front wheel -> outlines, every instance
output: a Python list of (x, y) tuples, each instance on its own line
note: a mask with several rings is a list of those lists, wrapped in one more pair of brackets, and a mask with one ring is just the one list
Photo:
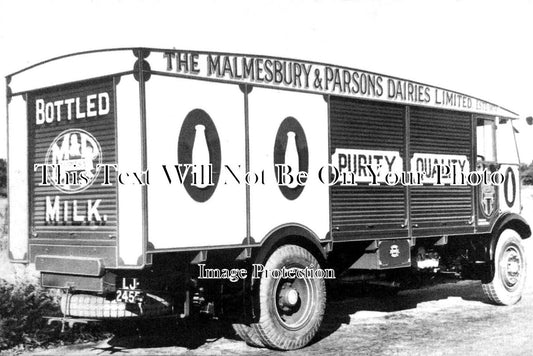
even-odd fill
[(525, 283), (526, 275), (526, 257), (521, 239), (517, 232), (511, 229), (507, 229), (502, 231), (499, 237), (494, 255), (494, 275), (491, 282), (483, 285), (483, 291), (490, 300), (496, 304), (503, 305), (511, 305), (517, 303), (521, 298)]
[[(265, 264), (263, 273), (259, 282), (259, 304), (260, 314), (259, 321), (252, 325), (264, 344), (269, 347), (282, 350), (298, 349), (307, 345), (317, 333), (323, 318), (326, 302), (326, 289), (324, 279), (305, 273), (319, 270), (320, 266), (315, 257), (307, 250), (297, 245), (283, 245), (274, 251)], [(293, 270), (295, 275), (272, 275), (281, 270)]]

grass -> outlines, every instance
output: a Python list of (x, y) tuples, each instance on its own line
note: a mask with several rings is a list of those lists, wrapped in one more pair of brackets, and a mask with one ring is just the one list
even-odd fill
[(38, 275), (32, 266), (10, 263), (7, 254), (7, 232), (6, 219), (7, 202), (5, 198), (0, 198), (0, 350), (12, 349), (19, 350), (25, 350), (40, 346), (44, 346), (70, 339), (76, 339), (75, 333), (71, 332), (64, 335), (60, 335), (58, 326), (47, 326), (45, 316), (57, 316), (61, 314), (58, 302), (58, 295), (40, 287), (38, 281)]
[(39, 287), (35, 272), (25, 266), (9, 264), (7, 254), (7, 232), (5, 219), (6, 217), (7, 203), (5, 198), (0, 198), (0, 350), (19, 346), (26, 347), (39, 346), (55, 337), (56, 331), (52, 328), (45, 325), (45, 321), (42, 317), (46, 315), (58, 315), (59, 310), (56, 298), (51, 294)]
[(60, 316), (59, 295), (56, 291), (47, 290), (40, 287), (37, 273), (32, 265), (28, 266), (20, 264), (10, 264), (7, 254), (7, 227), (5, 221), (7, 206), (7, 199), (0, 197), (0, 351), (8, 349), (15, 352), (51, 345), (75, 343), (82, 341), (92, 341), (109, 336), (102, 328), (87, 325), (69, 329), (65, 333), (60, 333), (60, 326), (56, 324), (47, 326), (45, 316)]
[(59, 311), (54, 296), (44, 291), (37, 285), (28, 281), (21, 281), (18, 283), (11, 283), (0, 278), (0, 349), (5, 349), (20, 345), (27, 347), (31, 347), (40, 346), (49, 341), (57, 337), (57, 332), (54, 327), (50, 327), (46, 325), (46, 321), (42, 316), (59, 315)]

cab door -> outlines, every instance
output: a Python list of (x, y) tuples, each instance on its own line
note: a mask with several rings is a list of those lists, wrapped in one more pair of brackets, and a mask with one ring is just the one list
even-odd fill
[[(485, 171), (490, 174), (499, 170), (499, 166), (497, 162), (496, 139), (496, 123), (494, 117), (483, 117), (479, 116), (475, 118), (476, 162), (476, 171), (481, 174)], [(481, 232), (489, 231), (493, 222), (498, 215), (498, 194), (497, 187), (491, 184), (486, 184), (482, 181), (479, 185), (475, 187), (476, 205), (475, 203), (477, 230)]]
[(498, 153), (497, 158), (499, 165), (499, 172), (504, 180), (497, 188), (499, 200), (499, 208), (502, 213), (508, 212), (513, 213), (520, 214), (521, 210), (520, 187), (520, 177), (519, 172), (520, 160), (515, 135), (518, 131), (514, 127), (511, 119), (500, 118), (496, 127), (496, 145)]

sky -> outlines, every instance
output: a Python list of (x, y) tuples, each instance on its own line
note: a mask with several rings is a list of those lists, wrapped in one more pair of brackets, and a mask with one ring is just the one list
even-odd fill
[[(533, 0), (499, 1), (408, 1), (376, 0), (370, 1), (324, 0), (290, 1), (165, 1), (159, 0), (51, 1), (0, 0), (0, 76), (5, 76), (24, 67), (55, 56), (86, 50), (119, 47), (150, 47), (190, 49), (278, 56), (336, 64), (386, 74), (446, 88), (490, 101), (518, 113), (522, 118), (517, 124), (520, 154), (523, 162), (531, 162), (533, 158), (533, 126), (526, 125), (524, 118), (533, 114)], [(5, 137), (5, 86), (0, 84), (0, 158), (6, 156)]]

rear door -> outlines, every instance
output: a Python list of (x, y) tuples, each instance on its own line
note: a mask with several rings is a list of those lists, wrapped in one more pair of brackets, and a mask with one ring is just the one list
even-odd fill
[(116, 160), (116, 146), (114, 89), (113, 78), (60, 86), (29, 93), (27, 98), (28, 112), (29, 146), (30, 238), (30, 256), (32, 262), (36, 255), (48, 255), (98, 257), (103, 259), (106, 266), (116, 266), (117, 214), (117, 188), (115, 184), (104, 184), (104, 176), (101, 172), (103, 164), (114, 164)]

